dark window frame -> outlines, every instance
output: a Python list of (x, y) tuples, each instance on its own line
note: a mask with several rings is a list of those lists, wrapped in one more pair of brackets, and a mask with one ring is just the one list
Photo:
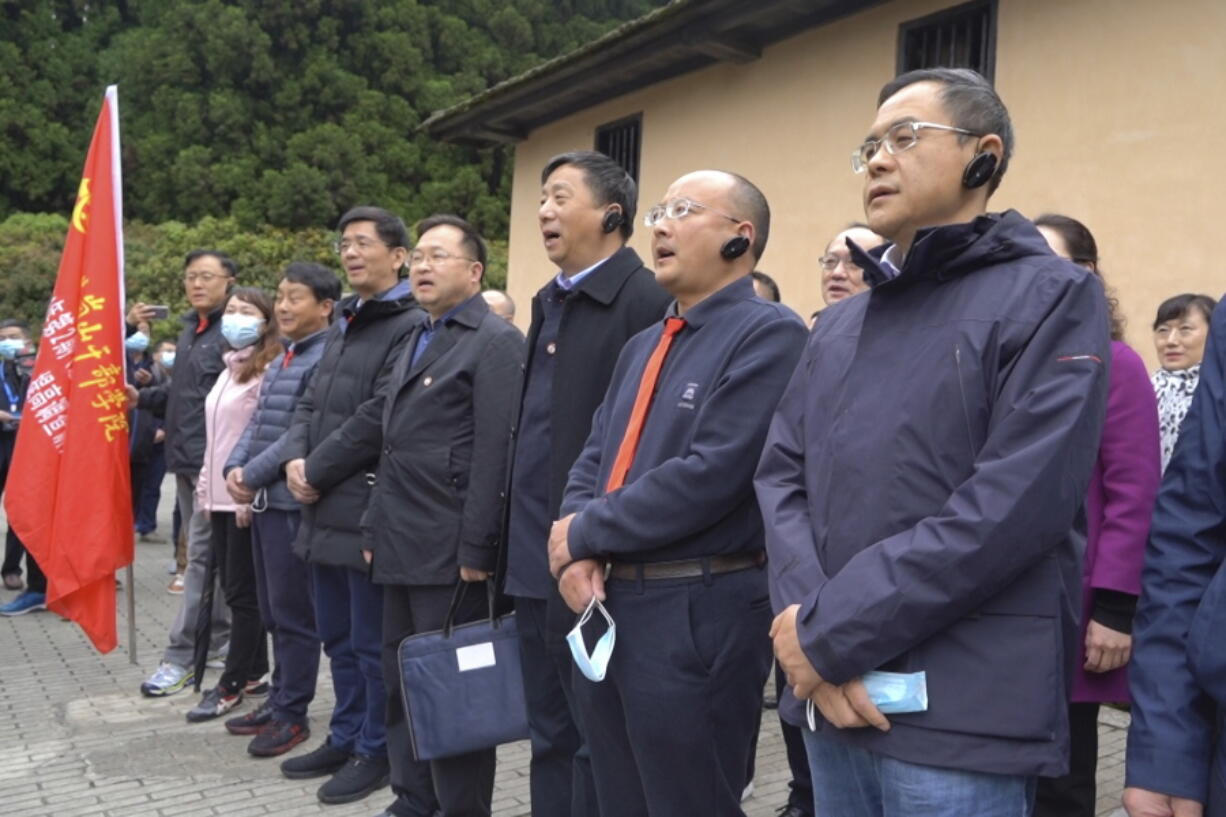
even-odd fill
[[(594, 139), (594, 150), (609, 156), (627, 171), (637, 186), (639, 179), (639, 173), (641, 166), (642, 144), (642, 111), (598, 126), (595, 130)], [(628, 147), (615, 147), (613, 152), (604, 149), (602, 145), (602, 137), (622, 131), (633, 126), (634, 141), (632, 157), (615, 155), (618, 152), (626, 154)], [(629, 168), (623, 159), (629, 159)]]
[[(996, 49), (998, 21), (998, 0), (973, 0), (900, 24), (897, 43), (896, 73), (900, 74), (917, 67), (969, 67), (979, 71), (988, 81), (993, 83), (996, 64)], [(981, 65), (958, 66), (944, 61), (917, 66), (911, 64), (909, 42), (914, 34), (923, 29), (935, 30), (939, 37), (945, 27), (971, 15), (977, 15), (987, 12), (980, 21), (983, 53)], [(937, 50), (943, 50), (938, 40)]]

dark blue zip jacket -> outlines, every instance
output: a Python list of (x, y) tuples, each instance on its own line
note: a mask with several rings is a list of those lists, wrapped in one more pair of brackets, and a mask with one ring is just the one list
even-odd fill
[[(1142, 594), (1134, 624), (1134, 645), (1129, 675), (1133, 719), (1128, 734), (1126, 784), (1206, 803), (1215, 741), (1222, 740), (1221, 713), (1226, 710), (1226, 296), (1214, 312), (1198, 386), (1164, 477), (1153, 519), (1142, 581)], [(1226, 755), (1219, 754), (1214, 762), (1219, 779), (1226, 779)]]
[[(252, 489), (265, 492), (266, 508), (300, 512), (301, 506), (289, 493), (283, 469), (284, 454), (288, 441), (288, 434), (298, 401), (313, 377), (322, 354), (327, 333), (326, 329), (304, 339), (293, 346), (294, 354), (288, 365), (284, 366), (285, 352), (270, 363), (263, 380), (255, 413), (227, 460), (223, 471), (228, 475), (233, 468), (243, 467), (243, 481)], [(257, 499), (255, 505), (265, 507), (264, 503)]]
[[(1068, 750), (1067, 695), (1075, 644), (1085, 520), (1082, 508), (1102, 429), (1110, 357), (1107, 315), (1102, 286), (1093, 274), (1055, 256), (1029, 221), (1011, 210), (964, 224), (921, 230), (896, 279), (889, 279), (873, 257), (853, 251), (873, 289), (824, 310), (775, 416), (755, 481), (765, 520), (772, 598), (777, 611), (799, 603), (798, 628), (802, 649), (823, 678), (839, 685), (875, 669), (927, 673), (929, 708), (925, 713), (893, 715), (888, 734), (871, 728), (836, 730), (819, 718), (819, 728), (868, 750), (918, 764), (1004, 774), (1057, 775), (1066, 771)], [(803, 712), (789, 694), (783, 712), (793, 723), (803, 723)]]

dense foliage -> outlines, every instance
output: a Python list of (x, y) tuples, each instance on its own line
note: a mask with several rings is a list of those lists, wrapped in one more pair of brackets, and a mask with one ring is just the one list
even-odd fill
[[(144, 274), (142, 235), (149, 230), (150, 247), (171, 246), (180, 254), (193, 229), (236, 238), (252, 230), (251, 243), (315, 248), (311, 236), (355, 203), (379, 203), (413, 221), (435, 210), (461, 213), (494, 239), (505, 238), (510, 165), (506, 149), (478, 150), (434, 143), (416, 129), (429, 114), (594, 38), (622, 21), (641, 15), (664, 0), (116, 0), (0, 0), (0, 222), (16, 213), (70, 213), (85, 152), (106, 84), (119, 84), (127, 218), (151, 226), (130, 228), (130, 273)], [(46, 217), (21, 216), (5, 223), (0, 248), (7, 276), (0, 276), (0, 304), (23, 305), (54, 246), (31, 243), (50, 223)], [(289, 259), (259, 250), (252, 257), (282, 264)], [(16, 270), (22, 281), (5, 281)]]
[[(339, 263), (332, 249), (335, 233), (324, 227), (295, 230), (268, 226), (252, 229), (242, 227), (233, 218), (204, 217), (191, 227), (175, 220), (158, 225), (129, 223), (125, 232), (126, 287), (129, 300), (171, 305), (172, 318), (153, 327), (156, 339), (176, 336), (180, 326), (176, 317), (188, 310), (182, 276), (185, 249), (201, 247), (219, 249), (232, 257), (239, 267), (239, 283), (274, 289), (284, 267), (289, 260), (316, 261), (340, 272)], [(0, 317), (18, 316), (36, 326), (41, 323), (54, 282), (69, 223), (65, 215), (16, 214), (0, 223), (0, 271), (0, 304), (4, 305)], [(492, 239), (485, 285), (495, 288), (505, 287), (507, 241)]]

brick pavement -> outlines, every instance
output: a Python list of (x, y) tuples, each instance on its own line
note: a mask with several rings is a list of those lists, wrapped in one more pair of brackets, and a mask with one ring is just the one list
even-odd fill
[[(128, 663), (126, 599), (120, 594), (120, 648), (108, 655), (97, 655), (75, 626), (47, 612), (0, 620), (0, 814), (27, 817), (171, 817), (328, 814), (332, 817), (372, 816), (388, 803), (388, 789), (354, 805), (324, 807), (314, 797), (319, 781), (288, 781), (279, 775), (276, 760), (253, 760), (244, 751), (246, 739), (229, 736), (219, 723), (189, 725), (182, 716), (196, 698), (190, 691), (164, 699), (142, 699), (137, 690), (160, 656), (179, 598), (166, 593), (169, 544), (138, 544), (135, 568), (138, 666)], [(754, 795), (745, 803), (746, 817), (769, 817), (785, 799), (788, 774), (782, 741), (772, 713), (766, 713), (760, 741)], [(1106, 710), (1100, 722), (1099, 815), (1115, 815), (1122, 783), (1126, 715)], [(529, 815), (527, 745), (522, 743), (501, 748), (494, 795), (494, 817)], [(325, 663), (318, 694), (311, 710), (316, 733), (297, 752), (304, 752), (322, 740), (333, 699)], [(160, 532), (167, 533), (173, 482), (166, 480)], [(0, 603), (16, 594), (0, 590)], [(214, 682), (218, 672), (212, 669), (205, 682)]]

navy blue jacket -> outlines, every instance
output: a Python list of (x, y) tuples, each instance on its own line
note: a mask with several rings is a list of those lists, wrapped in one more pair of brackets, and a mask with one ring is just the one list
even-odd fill
[(625, 432), (644, 369), (663, 332), (663, 321), (630, 338), (623, 350), (583, 451), (571, 470), (561, 514), (577, 513), (568, 532), (571, 558), (607, 557), (624, 562), (666, 561), (763, 549), (761, 514), (752, 488), (753, 468), (764, 441), (771, 414), (790, 377), (803, 346), (804, 324), (789, 308), (757, 298), (748, 277), (734, 281), (685, 312), (686, 327), (675, 337), (664, 363), (632, 466), (621, 488), (608, 494), (604, 489)]
[[(550, 522), (557, 519), (569, 472), (590, 434), (593, 414), (603, 399), (621, 350), (629, 338), (661, 319), (671, 299), (633, 250), (625, 246), (579, 282), (560, 304), (549, 303), (556, 290), (552, 278), (532, 299), (532, 323), (528, 333), (522, 395), (517, 400), (518, 413), (509, 482), (503, 541), (507, 548), (506, 585), (508, 593), (543, 599), (556, 592), (548, 568), (547, 542)], [(534, 398), (547, 405), (547, 433), (537, 433), (523, 409)], [(549, 308), (559, 310), (556, 337), (541, 338)], [(515, 494), (516, 486), (536, 482), (536, 497)], [(541, 468), (527, 469), (534, 452)], [(536, 498), (544, 499), (543, 508), (529, 505)], [(552, 343), (541, 356), (542, 339)], [(539, 520), (540, 530), (531, 530)]]
[(292, 345), (294, 353), (287, 367), (284, 352), (271, 362), (261, 384), (257, 407), (247, 427), (231, 452), (224, 467), (226, 475), (234, 468), (243, 467), (243, 482), (253, 490), (265, 492), (266, 507), (285, 511), (301, 511), (301, 506), (290, 494), (283, 470), (284, 456), (297, 403), (311, 381), (323, 352), (327, 333), (326, 328)]
[[(1219, 739), (1220, 714), (1226, 707), (1226, 297), (1214, 312), (1199, 382), (1163, 480), (1152, 523), (1142, 579), (1142, 593), (1134, 623), (1132, 660), (1129, 669), (1132, 721), (1128, 736), (1126, 784), (1206, 803), (1214, 742)], [(1226, 775), (1226, 758), (1218, 757), (1217, 775)]]
[[(1055, 256), (1029, 221), (1013, 211), (920, 232), (897, 278), (890, 280), (870, 255), (853, 252), (873, 289), (825, 309), (774, 419), (755, 483), (766, 523), (772, 597), (776, 610), (800, 603), (797, 623), (802, 649), (823, 678), (838, 685), (876, 669), (928, 673), (929, 711), (890, 717), (892, 730), (820, 728), (863, 748), (910, 762), (993, 773), (1058, 776), (1068, 767), (1067, 694), (1075, 646), (1085, 532), (1084, 501), (1101, 434), (1110, 357), (1107, 315), (1102, 286), (1093, 274)], [(790, 722), (804, 723), (791, 692), (782, 706)]]

